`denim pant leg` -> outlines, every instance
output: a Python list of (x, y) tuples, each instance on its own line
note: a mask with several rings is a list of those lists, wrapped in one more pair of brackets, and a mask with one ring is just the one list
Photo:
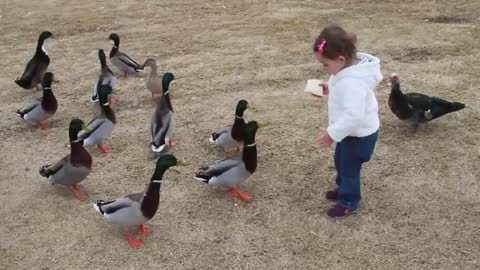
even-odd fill
[(341, 162), (340, 162), (342, 157), (341, 156), (342, 143), (340, 142), (338, 143), (337, 143), (335, 147), (334, 162), (336, 170), (336, 181), (337, 187), (339, 187), (341, 183), (340, 170), (341, 172)]
[(339, 195), (338, 203), (344, 207), (351, 209), (357, 209), (361, 198), (361, 180), (360, 182), (362, 164), (370, 159), (374, 149), (378, 136), (378, 130), (377, 132), (366, 137), (347, 137), (342, 142), (340, 166), (341, 170), (340, 171), (341, 184), (339, 187)]

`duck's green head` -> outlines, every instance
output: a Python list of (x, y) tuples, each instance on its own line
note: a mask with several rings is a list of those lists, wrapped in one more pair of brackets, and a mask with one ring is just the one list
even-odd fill
[(248, 109), (253, 109), (255, 108), (246, 101), (247, 100), (241, 99), (243, 100), (239, 100), (236, 107), (236, 115), (242, 117), (244, 112)]
[(78, 118), (73, 118), (70, 123), (69, 128), (69, 134), (70, 144), (78, 139), (78, 133), (83, 130), (87, 130), (89, 128), (87, 128), (82, 120)]
[(174, 75), (171, 73), (168, 72), (164, 74), (162, 78), (162, 87), (164, 95), (168, 94), (169, 90), (169, 86), (172, 80), (173, 81), (175, 79)]
[(45, 31), (41, 33), (39, 37), (40, 38), (38, 39), (43, 41), (51, 37), (53, 38), (53, 34), (52, 33), (48, 31)]
[(106, 57), (105, 53), (103, 49), (99, 49), (98, 52), (98, 56), (101, 63), (102, 67), (106, 65)]
[(267, 125), (263, 123), (259, 123), (256, 121), (251, 121), (247, 123), (245, 127), (244, 132), (245, 143), (247, 144), (251, 144), (255, 142), (255, 136), (258, 129), (263, 127)]
[(182, 161), (178, 160), (175, 156), (171, 154), (167, 154), (162, 156), (157, 160), (156, 167), (154, 174), (153, 174), (151, 179), (152, 181), (157, 180), (161, 180), (165, 171), (171, 167), (176, 166), (187, 166), (188, 164)]
[(113, 90), (111, 86), (108, 84), (104, 84), (99, 87), (98, 92), (100, 104), (104, 106), (108, 106), (109, 105), (109, 101), (108, 98), (111, 93), (112, 95)]
[(109, 37), (109, 41), (110, 40), (114, 41), (115, 45), (118, 46), (120, 40), (119, 36), (115, 33), (111, 33)]
[(52, 81), (53, 81), (54, 77), (53, 73), (50, 72), (46, 72), (43, 79), (42, 85), (43, 89), (50, 89)]

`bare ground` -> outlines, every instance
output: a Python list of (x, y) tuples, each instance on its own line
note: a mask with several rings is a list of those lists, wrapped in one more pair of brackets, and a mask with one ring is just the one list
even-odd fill
[[(479, 269), (480, 231), (480, 174), (479, 73), (480, 1), (449, 1), (279, 1), (104, 1), (45, 1), (5, 0), (0, 5), (1, 104), (0, 217), (0, 269)], [(163, 186), (160, 210), (150, 223), (154, 230), (141, 249), (133, 250), (111, 224), (105, 223), (88, 202), (77, 202), (64, 187), (51, 186), (38, 173), (39, 166), (67, 154), (67, 127), (71, 118), (76, 116), (88, 121), (92, 113), (88, 99), (98, 71), (97, 48), (111, 49), (111, 44), (106, 39), (112, 31), (121, 36), (121, 47), (140, 61), (148, 57), (156, 57), (161, 72), (169, 70), (179, 78), (172, 85), (173, 104), (177, 113), (176, 148), (173, 154), (191, 163), (190, 167), (168, 172)], [(387, 106), (388, 90), (383, 82), (377, 89), (382, 121), (381, 136), (374, 158), (363, 170), (363, 198), (361, 214), (339, 221), (332, 221), (324, 214), (329, 205), (323, 198), (323, 192), (333, 185), (332, 151), (319, 148), (315, 140), (327, 121), (326, 101), (308, 96), (302, 91), (306, 78), (326, 78), (311, 52), (311, 43), (323, 26), (336, 22), (359, 35), (359, 51), (367, 51), (381, 58), (383, 75), (397, 71), (406, 89), (466, 102), (468, 109), (451, 114), (422, 127), (416, 134), (392, 115)], [(119, 121), (109, 142), (114, 152), (105, 156), (93, 147), (94, 169), (84, 184), (92, 199), (110, 198), (142, 190), (152, 173), (154, 164), (148, 145), (147, 124), (152, 109), (144, 75), (121, 80), (121, 104), (115, 108)], [(220, 154), (206, 142), (211, 131), (232, 121), (235, 102), (245, 97), (259, 109), (247, 112), (247, 118), (271, 123), (258, 133), (259, 171), (241, 187), (254, 196), (254, 202), (246, 204), (192, 180), (195, 168), (220, 158)], [(13, 113), (41, 93), (18, 88), (13, 81), (22, 72), (26, 62), (32, 55), (38, 34), (46, 28), (58, 36), (46, 44), (52, 60), (50, 69), (61, 81), (53, 86), (60, 103), (58, 113), (47, 123), (51, 129), (43, 131), (28, 127)]]

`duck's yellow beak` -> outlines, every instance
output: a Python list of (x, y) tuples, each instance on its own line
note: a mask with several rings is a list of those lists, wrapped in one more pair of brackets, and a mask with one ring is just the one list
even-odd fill
[(247, 105), (247, 109), (251, 109), (254, 110), (255, 108), (255, 106), (248, 104)]
[(112, 88), (112, 93), (117, 94), (121, 92), (121, 90), (117, 88)]
[(178, 160), (177, 161), (176, 167), (177, 166), (184, 166), (182, 167), (187, 166), (190, 165), (184, 161)]
[(263, 128), (264, 127), (269, 125), (267, 123), (263, 123), (259, 122), (258, 124), (258, 128)]

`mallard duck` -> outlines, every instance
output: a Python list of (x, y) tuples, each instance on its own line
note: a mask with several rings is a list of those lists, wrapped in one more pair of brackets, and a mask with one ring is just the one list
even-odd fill
[[(96, 201), (93, 206), (108, 222), (119, 225), (126, 226), (138, 226), (138, 234), (143, 235), (147, 235), (151, 233), (151, 229), (143, 225), (155, 216), (159, 206), (161, 185), (164, 173), (172, 166), (186, 166), (187, 164), (181, 161), (177, 160), (175, 156), (168, 154), (160, 157), (157, 161), (155, 170), (148, 186), (143, 192), (132, 194), (108, 201), (100, 200)], [(127, 229), (124, 234), (131, 247), (140, 247), (144, 242), (140, 239), (132, 239)]]
[(77, 134), (82, 130), (86, 129), (83, 121), (77, 118), (71, 120), (69, 128), (70, 147), (71, 153), (55, 163), (42, 166), (39, 171), (40, 175), (47, 178), (51, 184), (59, 184), (71, 187), (69, 190), (77, 199), (82, 201), (88, 198), (88, 195), (84, 194), (79, 194), (81, 187), (79, 183), (85, 179), (90, 173), (92, 165), (92, 159), (89, 153), (83, 148), (83, 141), (78, 140)]
[(158, 99), (156, 109), (152, 115), (150, 123), (151, 141), (151, 145), (152, 151), (158, 153), (163, 151), (167, 147), (173, 147), (175, 144), (175, 142), (170, 140), (173, 134), (175, 125), (173, 108), (171, 102), (169, 92), (169, 87), (170, 83), (174, 80), (174, 75), (171, 73), (165, 73), (162, 79), (162, 83), (163, 95)]
[(108, 38), (113, 41), (114, 45), (111, 50), (109, 57), (113, 65), (123, 72), (125, 77), (132, 73), (142, 72), (144, 71), (144, 67), (140, 65), (131, 57), (126, 53), (119, 50), (120, 38), (116, 33), (112, 33)]
[(54, 115), (58, 107), (58, 104), (55, 96), (51, 88), (51, 84), (54, 76), (51, 72), (47, 72), (44, 76), (43, 81), (43, 94), (41, 98), (35, 100), (29, 105), (17, 111), (17, 115), (24, 119), (28, 123), (32, 125), (38, 125), (42, 130), (46, 129), (45, 121), (53, 115)]
[(146, 85), (148, 90), (152, 93), (152, 99), (154, 95), (162, 95), (163, 91), (162, 90), (162, 81), (159, 77), (157, 73), (157, 67), (156, 62), (153, 58), (149, 58), (144, 62), (144, 67), (148, 66), (148, 67), (152, 68)]
[(44, 45), (45, 40), (51, 37), (53, 37), (52, 33), (48, 31), (43, 31), (40, 35), (38, 39), (35, 55), (33, 57), (27, 64), (23, 73), (21, 77), (16, 79), (15, 82), (16, 84), (25, 89), (31, 89), (35, 87), (39, 90), (38, 86), (42, 81), (45, 73), (49, 65), (50, 59)]
[[(99, 102), (97, 90), (98, 89), (100, 85), (107, 84), (114, 88), (118, 85), (118, 81), (114, 74), (108, 66), (106, 62), (106, 57), (105, 53), (103, 49), (99, 49), (98, 52), (98, 57), (100, 61), (101, 65), (100, 74), (96, 83), (94, 87), (91, 99), (92, 102)], [(115, 103), (114, 99), (109, 99), (110, 103)]]
[(389, 97), (388, 104), (391, 110), (399, 119), (413, 122), (415, 126), (415, 130), (417, 129), (419, 124), (430, 121), (452, 112), (458, 111), (465, 108), (465, 104), (458, 102), (450, 102), (440, 98), (412, 92), (404, 94), (400, 89), (400, 84), (398, 75), (394, 73), (390, 76), (389, 83), (391, 87), (391, 92)]
[(116, 123), (116, 119), (115, 114), (110, 105), (108, 101), (108, 97), (112, 92), (112, 88), (109, 84), (105, 84), (100, 86), (98, 93), (99, 95), (99, 100), (101, 107), (101, 111), (100, 115), (96, 116), (89, 122), (88, 126), (90, 130), (88, 131), (82, 131), (78, 134), (78, 138), (84, 141), (84, 146), (96, 144), (100, 151), (104, 153), (110, 152), (111, 150), (108, 146), (104, 145), (105, 139), (110, 136)]
[(256, 171), (257, 165), (257, 150), (255, 140), (255, 136), (257, 129), (266, 125), (260, 124), (255, 121), (249, 121), (244, 128), (244, 138), (242, 155), (240, 156), (225, 159), (212, 165), (200, 168), (194, 178), (200, 181), (207, 183), (208, 185), (224, 187), (228, 188), (228, 192), (231, 196), (240, 198), (248, 202), (252, 200), (251, 196), (238, 190), (236, 186), (244, 182)]
[(227, 157), (230, 152), (228, 151), (236, 147), (236, 151), (240, 151), (240, 147), (243, 143), (244, 135), (245, 121), (243, 117), (244, 112), (248, 109), (253, 109), (253, 106), (249, 105), (248, 101), (241, 99), (243, 100), (238, 101), (235, 112), (235, 119), (233, 124), (226, 127), (211, 134), (209, 138), (210, 142), (223, 147)]

